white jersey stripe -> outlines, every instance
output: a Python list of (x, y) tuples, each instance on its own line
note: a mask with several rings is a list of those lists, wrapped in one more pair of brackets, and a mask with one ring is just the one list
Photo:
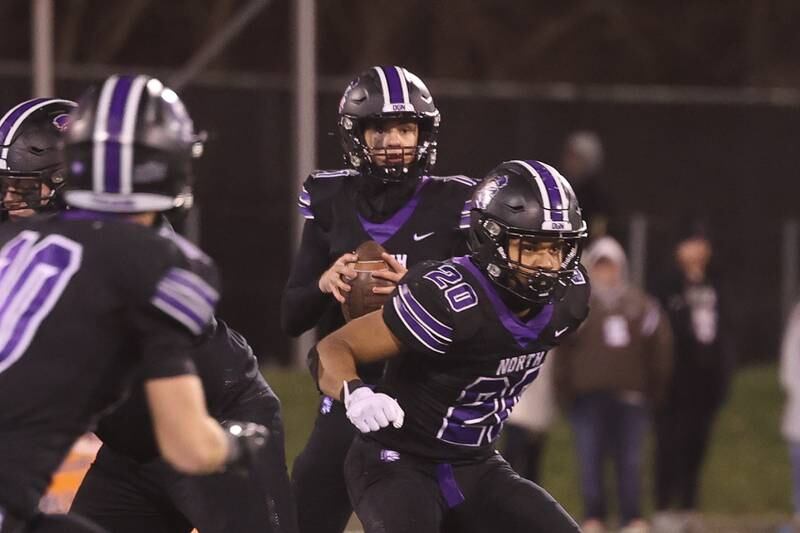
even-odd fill
[(182, 324), (190, 331), (196, 335), (199, 335), (203, 330), (204, 324), (200, 324), (196, 319), (166, 300), (156, 295), (151, 301), (154, 306)]
[(445, 344), (448, 344), (452, 342), (452, 338), (449, 338), (438, 333), (425, 323), (424, 319), (417, 314), (412, 306), (407, 302), (406, 297), (409, 293), (405, 295), (399, 291), (399, 295), (402, 301), (403, 306), (422, 328), (441, 342)]
[(430, 345), (427, 341), (423, 339), (415, 332), (413, 327), (409, 324), (403, 315), (402, 311), (398, 306), (399, 299), (396, 296), (392, 301), (397, 315), (403, 323), (408, 331), (424, 345), (429, 349), (434, 352), (442, 354), (446, 353), (445, 351), (434, 347)]

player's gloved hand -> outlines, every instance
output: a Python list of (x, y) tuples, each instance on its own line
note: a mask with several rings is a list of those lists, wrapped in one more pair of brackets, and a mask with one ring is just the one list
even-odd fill
[(247, 471), (255, 462), (259, 450), (267, 444), (269, 437), (269, 430), (264, 426), (256, 423), (227, 420), (221, 423), (229, 440), (229, 450), (225, 465), (230, 469)]
[(396, 400), (385, 394), (373, 392), (370, 388), (362, 384), (353, 386), (352, 382), (344, 382), (343, 399), (348, 419), (363, 433), (378, 430), (392, 424), (396, 429), (402, 427), (404, 419), (404, 412)]

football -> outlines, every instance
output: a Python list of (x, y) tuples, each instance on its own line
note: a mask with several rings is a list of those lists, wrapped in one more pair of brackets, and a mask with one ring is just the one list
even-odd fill
[(356, 249), (355, 254), (358, 258), (354, 265), (356, 273), (356, 278), (350, 281), (351, 291), (344, 294), (345, 298), (342, 308), (345, 320), (349, 321), (381, 308), (384, 302), (388, 299), (388, 295), (374, 294), (372, 288), (378, 286), (392, 286), (389, 281), (372, 277), (372, 272), (390, 269), (380, 255), (386, 251), (380, 244), (371, 240), (363, 243)]

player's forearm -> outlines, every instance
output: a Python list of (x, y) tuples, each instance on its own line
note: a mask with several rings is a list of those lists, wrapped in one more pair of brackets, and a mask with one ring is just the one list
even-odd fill
[(315, 279), (306, 286), (294, 287), (287, 287), (284, 292), (281, 304), (281, 326), (284, 332), (291, 336), (298, 336), (316, 325), (324, 312), (331, 298), (319, 290), (318, 283)]
[(206, 417), (190, 426), (191, 430), (170, 437), (163, 442), (159, 439), (162, 455), (175, 469), (184, 473), (196, 475), (213, 473), (222, 470), (230, 453), (230, 443), (224, 431), (212, 417)]
[(203, 474), (221, 470), (229, 453), (229, 445), (228, 438), (221, 426), (208, 414), (200, 378), (194, 375), (181, 375), (173, 377), (152, 379), (145, 382), (145, 390), (152, 415), (155, 435), (162, 455), (173, 467), (182, 472), (192, 474)]
[(351, 380), (358, 379), (355, 356), (350, 346), (344, 341), (336, 337), (335, 333), (323, 339), (317, 346), (319, 358), (318, 383), (320, 390), (325, 394), (336, 399), (340, 398), (343, 383)]

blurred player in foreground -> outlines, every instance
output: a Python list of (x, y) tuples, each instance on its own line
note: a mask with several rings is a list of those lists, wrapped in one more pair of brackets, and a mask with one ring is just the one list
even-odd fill
[(76, 439), (119, 399), (128, 381), (138, 372), (143, 378), (159, 447), (164, 458), (177, 469), (188, 474), (205, 474), (248, 461), (253, 451), (265, 441), (265, 428), (250, 424), (231, 424), (227, 431), (207, 414), (202, 387), (189, 352), (211, 320), (217, 299), (215, 266), (198, 250), (158, 235), (152, 227), (159, 213), (180, 205), (188, 193), (189, 162), (196, 140), (190, 120), (177, 96), (155, 80), (137, 78), (124, 93), (105, 94), (98, 106), (76, 114), (67, 156), (77, 163), (68, 167), (72, 189), (63, 198), (74, 210), (0, 226), (0, 529), (3, 533), (104, 531), (77, 516), (43, 515), (36, 508), (52, 474)]
[[(345, 467), (349, 496), (367, 533), (462, 531), (545, 532), (579, 531), (577, 524), (545, 490), (517, 475), (493, 447), (504, 421), (526, 387), (535, 379), (548, 350), (577, 328), (587, 315), (589, 290), (587, 278), (579, 265), (581, 245), (587, 230), (571, 186), (554, 168), (536, 161), (509, 161), (492, 171), (474, 193), (470, 229), (470, 255), (441, 262), (425, 262), (411, 269), (383, 309), (354, 320), (318, 343), (320, 389), (344, 403), (348, 419), (362, 432), (349, 451)], [(365, 385), (357, 372), (357, 364), (388, 360), (386, 374), (374, 389)]]
[[(409, 267), (427, 259), (444, 259), (466, 252), (469, 200), (475, 181), (463, 176), (437, 177), (429, 175), (436, 160), (440, 114), (426, 85), (410, 71), (398, 66), (373, 67), (359, 75), (346, 88), (339, 107), (339, 132), (348, 169), (316, 172), (306, 180), (298, 204), (306, 220), (299, 249), (282, 300), (282, 327), (293, 337), (317, 325), (321, 336), (329, 333), (344, 324), (340, 304), (350, 290), (349, 280), (355, 278), (353, 250), (366, 240), (375, 240), (393, 255), (383, 255), (390, 269), (372, 275), (396, 283)], [(352, 512), (344, 483), (343, 463), (356, 431), (347, 421), (342, 405), (324, 395), (310, 440), (295, 462), (292, 475), (302, 533), (342, 533)], [(382, 362), (359, 369), (363, 379), (372, 384), (384, 373)], [(388, 296), (394, 285), (374, 290)]]
[[(38, 98), (23, 102), (13, 107), (0, 118), (0, 221), (19, 221), (38, 213), (54, 214), (65, 208), (61, 193), (66, 175), (59, 144), (68, 124), (69, 115), (78, 104), (68, 100), (53, 98)], [(64, 462), (54, 476), (53, 481), (39, 507), (47, 512), (64, 512), (68, 510), (77, 489), (99, 447), (99, 443), (94, 435), (88, 434), (81, 437), (72, 448)]]

